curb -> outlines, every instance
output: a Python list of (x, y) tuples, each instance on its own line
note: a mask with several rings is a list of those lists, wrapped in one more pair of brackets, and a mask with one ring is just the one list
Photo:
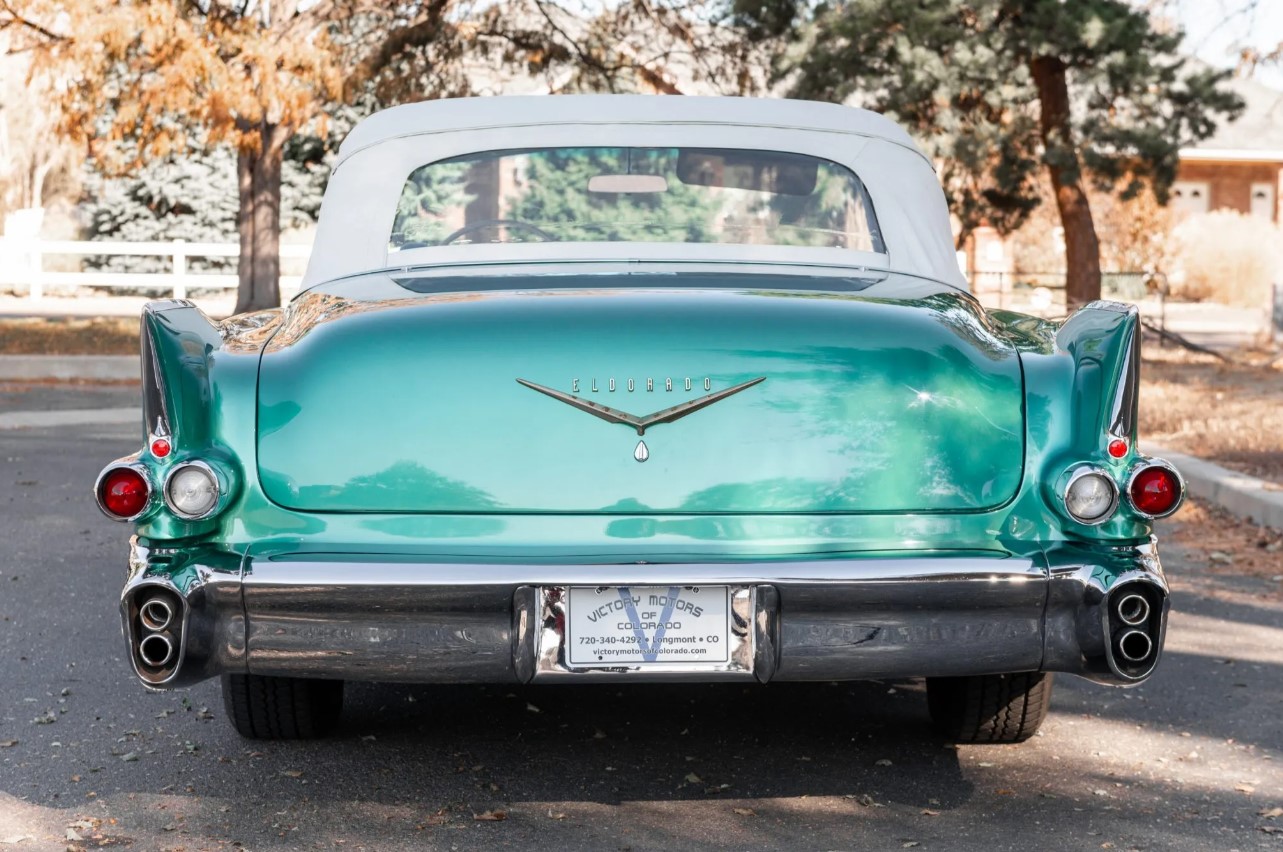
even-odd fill
[(84, 409), (41, 411), (23, 411), (0, 413), (0, 430), (44, 428), (73, 425), (99, 425), (143, 422), (141, 409), (133, 408), (106, 408), (104, 409)]
[(1149, 445), (1145, 449), (1146, 454), (1167, 460), (1177, 468), (1185, 481), (1188, 493), (1217, 504), (1232, 513), (1269, 527), (1283, 530), (1283, 486), (1227, 469), (1213, 463), (1188, 455)]
[(87, 381), (139, 381), (139, 356), (74, 356), (52, 355), (0, 355), (0, 381), (82, 380)]

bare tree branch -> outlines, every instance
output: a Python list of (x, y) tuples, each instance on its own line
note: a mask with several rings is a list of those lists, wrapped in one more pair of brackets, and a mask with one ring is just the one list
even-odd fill
[(0, 31), (15, 25), (34, 33), (50, 41), (64, 41), (68, 39), (67, 35), (60, 34), (31, 20), (15, 10), (8, 0), (0, 0)]

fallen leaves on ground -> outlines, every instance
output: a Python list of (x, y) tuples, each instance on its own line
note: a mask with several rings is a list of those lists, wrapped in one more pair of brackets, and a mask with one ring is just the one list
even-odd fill
[(507, 819), (507, 812), (500, 810), (488, 810), (479, 814), (474, 813), (472, 818), (476, 821), (503, 821)]
[(842, 799), (853, 800), (865, 807), (883, 807), (878, 803), (868, 794), (845, 794)]
[(139, 318), (103, 318), (86, 319), (52, 318), (5, 318), (0, 321), (0, 353), (8, 354), (115, 355), (138, 355)]
[(1171, 541), (1185, 548), (1195, 560), (1202, 559), (1208, 574), (1246, 575), (1273, 578), (1280, 575), (1280, 563), (1283, 558), (1283, 531), (1261, 526), (1236, 516), (1218, 507), (1196, 498), (1190, 498), (1173, 518), (1167, 531), (1160, 530), (1160, 535), (1170, 535)]
[(756, 812), (751, 808), (746, 808), (736, 807), (731, 810), (736, 814), (742, 816), (756, 816)]

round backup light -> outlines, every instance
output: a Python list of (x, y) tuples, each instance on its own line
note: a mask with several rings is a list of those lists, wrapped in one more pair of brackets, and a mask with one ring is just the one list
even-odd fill
[(131, 519), (141, 514), (147, 507), (151, 492), (150, 485), (142, 474), (131, 468), (117, 468), (107, 473), (100, 483), (98, 497), (100, 505), (107, 514), (118, 519)]
[(177, 466), (170, 474), (166, 481), (165, 490), (166, 503), (175, 514), (188, 519), (197, 519), (209, 515), (216, 508), (220, 492), (218, 480), (212, 469), (202, 463), (191, 462)]
[(1066, 509), (1073, 518), (1081, 523), (1092, 524), (1100, 523), (1108, 519), (1117, 505), (1118, 491), (1114, 481), (1105, 472), (1095, 469), (1087, 468), (1072, 476), (1066, 488), (1065, 499)]
[(1168, 516), (1177, 509), (1184, 491), (1179, 478), (1174, 470), (1163, 465), (1148, 465), (1139, 469), (1133, 476), (1128, 488), (1130, 500), (1139, 514), (1151, 518)]

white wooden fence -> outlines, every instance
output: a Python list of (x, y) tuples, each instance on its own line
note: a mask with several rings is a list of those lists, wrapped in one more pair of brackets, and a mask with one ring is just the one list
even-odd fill
[[(169, 289), (175, 298), (185, 298), (190, 289), (234, 289), (239, 282), (235, 274), (192, 272), (187, 265), (192, 257), (239, 257), (239, 246), (234, 243), (190, 243), (183, 240), (145, 242), (71, 241), (32, 240), (0, 237), (0, 289), (24, 289), (32, 300), (42, 299), (48, 290), (90, 287), (126, 292), (144, 289)], [(155, 256), (169, 259), (169, 271), (152, 273), (123, 273), (98, 270), (58, 271), (46, 268), (48, 258), (64, 256)], [(310, 254), (311, 246), (282, 244), (280, 251), (281, 260), (306, 259)], [(297, 290), (301, 275), (281, 275), (282, 290)]]

